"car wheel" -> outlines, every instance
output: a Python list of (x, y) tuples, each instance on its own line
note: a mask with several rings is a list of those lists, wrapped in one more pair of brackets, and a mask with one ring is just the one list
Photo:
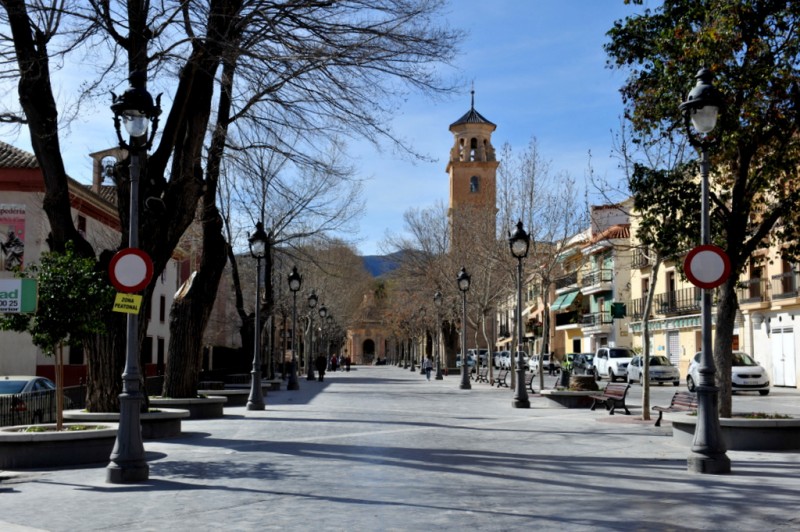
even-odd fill
[(634, 381), (633, 380), (629, 375), (626, 380), (627, 380), (628, 385), (629, 384), (633, 384)]
[(768, 390), (759, 390), (759, 394), (762, 396), (764, 396), (768, 395), (770, 391)]
[(676, 387), (680, 385), (680, 381), (673, 381), (673, 386), (677, 386)]
[(596, 381), (600, 381), (601, 379), (600, 375), (599, 374), (596, 369), (592, 371), (594, 372), (593, 373)]
[(609, 368), (608, 373), (608, 377), (611, 383), (616, 382), (616, 377), (612, 369)]
[(695, 392), (696, 388), (695, 384), (691, 375), (687, 375), (686, 381), (687, 387), (687, 389), (691, 392)]

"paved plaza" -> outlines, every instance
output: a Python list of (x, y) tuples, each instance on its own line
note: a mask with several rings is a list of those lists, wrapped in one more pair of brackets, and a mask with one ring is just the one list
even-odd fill
[[(553, 407), (544, 397), (531, 396), (531, 409), (512, 409), (512, 391), (473, 383), (473, 390), (460, 390), (457, 374), (438, 382), (391, 365), (328, 374), (324, 383), (300, 380), (300, 391), (269, 392), (266, 411), (250, 412), (243, 407), (227, 408), (223, 419), (184, 421), (182, 438), (145, 442), (151, 478), (143, 484), (115, 485), (105, 483), (105, 464), (68, 470), (0, 471), (0, 530), (99, 531), (312, 530), (316, 531), (539, 530), (589, 531), (600, 530), (800, 530), (800, 452), (729, 452), (733, 473), (722, 477), (687, 473), (687, 449), (673, 443), (669, 422), (658, 428), (639, 419), (641, 408), (634, 406), (632, 416)], [(749, 394), (734, 397), (734, 411), (800, 412), (800, 393), (776, 388), (767, 398)], [(675, 387), (654, 387), (653, 405), (667, 405)], [(640, 388), (634, 384), (629, 403), (640, 406)]]

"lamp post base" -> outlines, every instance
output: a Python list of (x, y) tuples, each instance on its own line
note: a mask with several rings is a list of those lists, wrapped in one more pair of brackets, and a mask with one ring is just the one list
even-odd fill
[(117, 438), (107, 468), (107, 474), (106, 479), (108, 483), (118, 484), (132, 482), (141, 482), (149, 479), (149, 467), (146, 461), (141, 432), (140, 414), (139, 410), (143, 398), (140, 392), (135, 391), (130, 393), (124, 391), (120, 396), (120, 414)]
[(265, 410), (265, 404), (262, 402), (248, 401), (246, 405), (246, 410), (251, 411)]
[(108, 465), (106, 469), (106, 482), (114, 484), (118, 484), (138, 482), (143, 482), (149, 480), (149, 467), (147, 463), (113, 463)]
[(729, 474), (731, 471), (731, 462), (727, 455), (723, 454), (715, 456), (696, 453), (691, 453), (687, 460), (687, 471), (695, 473), (708, 474)]
[(461, 382), (459, 386), (460, 389), (470, 390), (471, 389), (471, 385), (469, 382), (465, 383)]
[(514, 399), (512, 402), (512, 406), (515, 408), (530, 408), (530, 401), (526, 398), (524, 399)]

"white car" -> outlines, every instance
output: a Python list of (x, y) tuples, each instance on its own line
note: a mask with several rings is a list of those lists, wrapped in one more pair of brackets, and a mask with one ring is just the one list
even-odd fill
[[(770, 384), (768, 375), (766, 370), (746, 353), (739, 351), (732, 352), (732, 392), (745, 391), (758, 391), (760, 395), (768, 395), (770, 390)], [(687, 385), (689, 391), (695, 391), (696, 387), (699, 382), (699, 365), (701, 353), (697, 352), (688, 366)]]
[[(531, 357), (528, 363), (528, 368), (531, 373), (536, 374), (538, 373), (539, 355), (535, 355)], [(547, 353), (543, 355), (542, 362), (543, 372), (549, 372), (549, 367), (551, 356), (551, 354)], [(557, 358), (553, 357), (554, 369), (555, 371), (560, 372), (561, 368), (561, 363)]]
[[(661, 384), (666, 382), (670, 382), (675, 386), (680, 385), (680, 374), (678, 368), (672, 364), (666, 356), (651, 356), (649, 363), (649, 381)], [(638, 382), (639, 384), (643, 384), (644, 363), (645, 359), (642, 355), (636, 355), (627, 366), (627, 379), (628, 383)]]
[(506, 369), (510, 367), (510, 352), (505, 350), (498, 352), (494, 358), (494, 364), (497, 369)]
[(603, 377), (608, 377), (611, 382), (615, 382), (619, 378), (625, 379), (627, 376), (627, 367), (630, 362), (637, 354), (629, 348), (619, 347), (602, 347), (597, 349), (593, 360), (595, 376), (598, 380)]

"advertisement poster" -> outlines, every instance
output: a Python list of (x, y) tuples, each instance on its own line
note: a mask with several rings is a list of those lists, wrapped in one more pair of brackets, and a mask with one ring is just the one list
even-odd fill
[(23, 265), (25, 234), (25, 204), (0, 204), (0, 267), (6, 271), (11, 271), (17, 268), (22, 269)]

